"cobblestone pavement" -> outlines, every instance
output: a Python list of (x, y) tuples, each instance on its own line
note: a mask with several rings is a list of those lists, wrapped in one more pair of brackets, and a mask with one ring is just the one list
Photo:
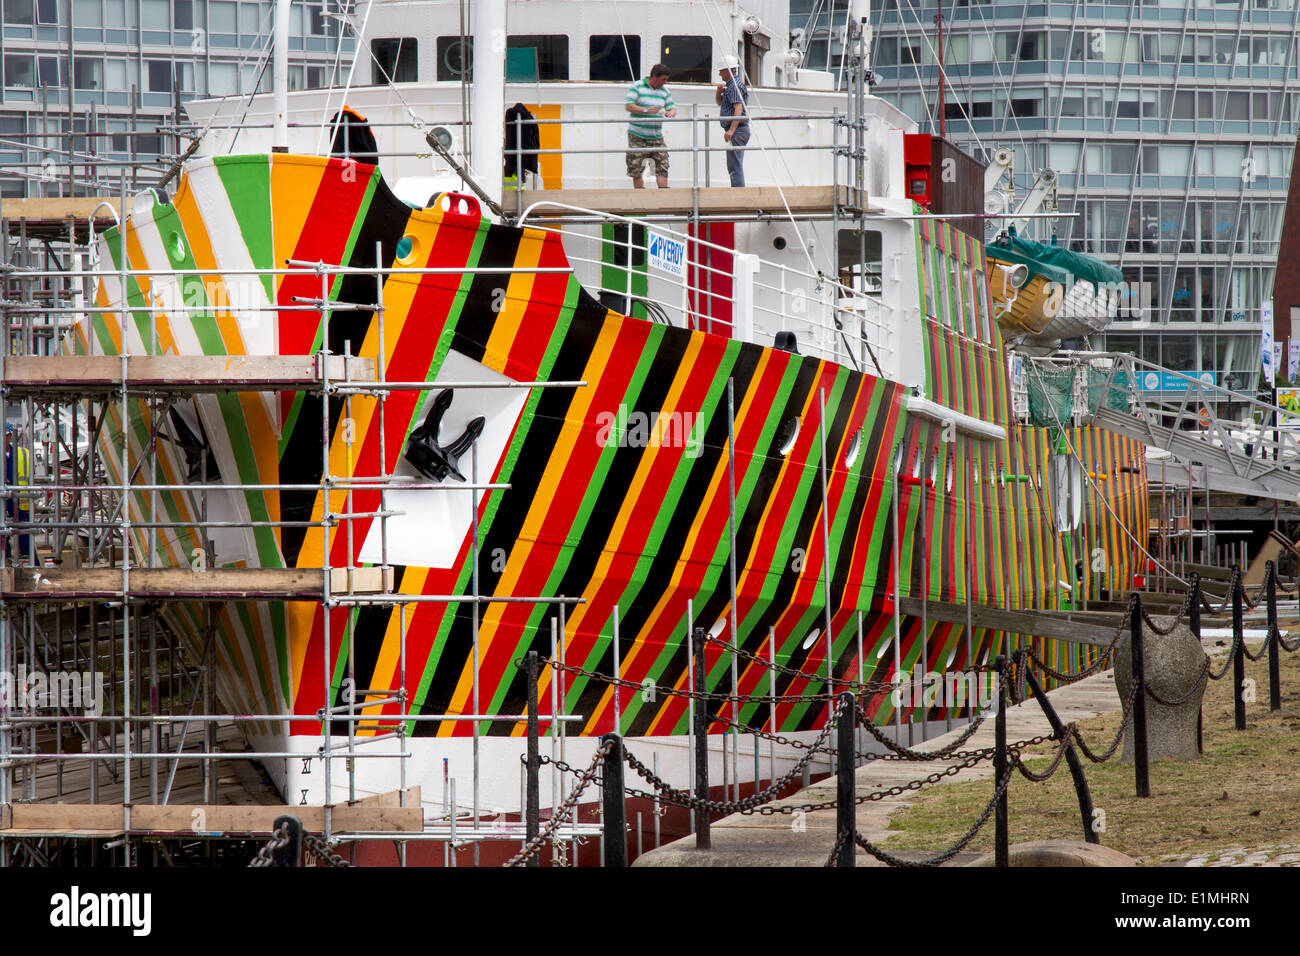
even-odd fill
[(1277, 867), (1300, 867), (1300, 845), (1274, 845), (1254, 848), (1234, 847), (1164, 858), (1158, 861), (1157, 865), (1191, 867), (1239, 867), (1254, 866)]

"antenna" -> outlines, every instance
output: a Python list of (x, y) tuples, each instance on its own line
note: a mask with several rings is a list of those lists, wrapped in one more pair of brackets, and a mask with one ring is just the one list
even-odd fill
[(946, 138), (946, 121), (944, 101), (945, 95), (945, 83), (943, 49), (943, 34), (942, 30), (943, 16), (941, 10), (934, 17), (934, 21), (937, 26), (938, 91), (936, 111), (938, 119), (939, 134), (941, 138)]

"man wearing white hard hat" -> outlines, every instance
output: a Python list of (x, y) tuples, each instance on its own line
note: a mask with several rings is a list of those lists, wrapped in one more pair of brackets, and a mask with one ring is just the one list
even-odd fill
[(734, 55), (726, 55), (718, 71), (721, 82), (716, 86), (715, 99), (722, 109), (720, 121), (724, 131), (723, 137), (729, 148), (726, 157), (726, 164), (732, 187), (743, 187), (745, 183), (743, 168), (743, 149), (750, 137), (749, 123), (746, 114), (748, 92), (739, 75), (739, 61)]

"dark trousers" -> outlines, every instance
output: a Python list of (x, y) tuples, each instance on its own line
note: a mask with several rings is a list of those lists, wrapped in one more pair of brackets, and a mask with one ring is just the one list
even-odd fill
[(731, 147), (726, 154), (726, 166), (730, 179), (731, 186), (736, 187), (746, 186), (743, 168), (743, 149), (749, 140), (749, 131), (747, 125), (743, 125), (738, 128), (731, 141)]

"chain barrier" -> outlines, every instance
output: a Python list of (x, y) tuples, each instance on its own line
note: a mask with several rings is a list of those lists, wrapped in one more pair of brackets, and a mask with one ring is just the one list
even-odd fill
[(918, 868), (936, 867), (948, 861), (967, 846), (985, 824), (1009, 787), (1012, 776), (1009, 772), (996, 789), (992, 799), (970, 829), (950, 848), (932, 857), (922, 860), (907, 860), (896, 856), (874, 845), (855, 832), (854, 837), (855, 844), (880, 861), (890, 866)]
[[(653, 786), (660, 794), (660, 799), (677, 806), (714, 813), (752, 813), (754, 809), (770, 802), (798, 776), (815, 756), (816, 751), (810, 748), (809, 752), (794, 765), (785, 775), (775, 780), (764, 790), (741, 800), (720, 802), (700, 799), (667, 783), (633, 755), (625, 749), (625, 760), (634, 771)], [(815, 745), (823, 745), (836, 726), (835, 721), (828, 721)]]
[(1070, 746), (1072, 736), (1068, 731), (1060, 741), (1056, 752), (1047, 770), (1041, 774), (1028, 769), (1024, 762), (1020, 753), (1009, 754), (1010, 763), (1027, 779), (1034, 782), (1044, 782), (1054, 775)]
[(1204, 588), (1201, 589), (1201, 598), (1203, 606), (1211, 615), (1217, 615), (1226, 612), (1231, 606), (1234, 590), (1240, 579), (1241, 573), (1239, 568), (1234, 568), (1229, 581), (1228, 588), (1223, 603), (1216, 608), (1206, 595)]
[(1245, 657), (1252, 662), (1256, 662), (1263, 659), (1268, 649), (1271, 642), (1274, 638), (1274, 634), (1271, 629), (1266, 636), (1258, 651), (1252, 654), (1245, 642), (1244, 637), (1242, 643), (1242, 652)]
[[(1190, 611), (1192, 594), (1191, 590), (1185, 592), (1183, 602), (1167, 628), (1163, 628), (1156, 623), (1136, 594), (1131, 595), (1129, 606), (1126, 610), (1126, 614), (1131, 613), (1133, 601), (1138, 601), (1142, 619), (1151, 630), (1160, 635), (1167, 635), (1173, 632), (1180, 624), (1186, 614)], [(1122, 622), (1121, 627), (1128, 626), (1127, 622)]]
[(328, 844), (313, 834), (303, 833), (303, 846), (320, 862), (331, 867), (348, 867), (352, 865), (349, 861), (345, 860), (339, 855), (331, 850)]
[(274, 866), (274, 851), (284, 848), (290, 843), (290, 837), (287, 826), (283, 824), (275, 830), (272, 836), (258, 851), (254, 859), (249, 862), (248, 867), (253, 868), (265, 868)]
[[(1261, 601), (1266, 595), (1270, 579), (1273, 574), (1273, 567), (1266, 567), (1265, 578), (1257, 590), (1253, 600), (1248, 596), (1243, 582), (1241, 586), (1243, 602), (1247, 608), (1252, 609), (1258, 606)], [(1237, 577), (1241, 577), (1240, 570)]]
[(1133, 712), (1133, 708), (1139, 688), (1135, 681), (1131, 689), (1128, 699), (1124, 705), (1122, 720), (1114, 739), (1102, 755), (1098, 755), (1091, 749), (1083, 738), (1076, 724), (1071, 723), (1069, 727), (1073, 736), (1079, 747), (1080, 751), (1091, 763), (1103, 763), (1109, 761), (1116, 753), (1131, 720)]
[(1227, 656), (1221, 669), (1215, 674), (1212, 665), (1208, 671), (1209, 679), (1217, 681), (1223, 678), (1232, 666), (1233, 660), (1238, 646), (1238, 642), (1245, 639), (1238, 637), (1234, 632), (1232, 644), (1227, 652)]
[(1294, 643), (1289, 643), (1283, 638), (1282, 633), (1275, 625), (1274, 630), (1273, 639), (1276, 640), (1281, 648), (1289, 653), (1300, 650), (1300, 636), (1297, 637)]
[(1153, 690), (1149, 684), (1144, 682), (1146, 694), (1161, 705), (1173, 707), (1186, 702), (1199, 693), (1205, 684), (1210, 671), (1210, 661), (1207, 655), (1203, 662), (1202, 670), (1191, 687), (1186, 693), (1172, 698), (1166, 699)]
[[(503, 864), (503, 867), (518, 867), (535, 855), (559, 828), (576, 806), (581, 796), (597, 777), (600, 766), (605, 757), (614, 748), (614, 741), (606, 740), (597, 749), (588, 768), (579, 774), (580, 783), (559, 807), (554, 811), (545, 828), (523, 846), (520, 851)], [(563, 762), (546, 760), (558, 766)]]
[(1056, 670), (1044, 662), (1029, 648), (1021, 648), (1031, 662), (1047, 676), (1063, 683), (1074, 683), (1102, 672), (1112, 666), (1112, 657), (1116, 649), (1120, 637), (1125, 627), (1121, 626), (1112, 642), (1103, 652), (1101, 657), (1083, 669), (1073, 673), (1061, 672)]
[(836, 752), (835, 748), (827, 747), (821, 747), (815, 744), (811, 744), (766, 731), (734, 721), (717, 714), (709, 714), (709, 721), (723, 724), (731, 728), (786, 746), (797, 749), (813, 750), (821, 753), (832, 754)]
[(815, 682), (828, 682), (873, 695), (889, 693), (896, 689), (896, 685), (892, 683), (866, 681), (838, 678), (829, 678), (823, 674), (815, 674), (770, 661), (720, 639), (706, 634), (704, 640), (772, 671), (788, 676)]
[(824, 866), (827, 868), (834, 868), (838, 866), (838, 861), (840, 854), (848, 841), (850, 836), (850, 831), (846, 829), (842, 829), (838, 831), (836, 840), (833, 848)]
[(972, 737), (987, 719), (991, 712), (985, 711), (972, 721), (968, 726), (954, 741), (942, 748), (932, 751), (920, 751), (909, 748), (895, 742), (877, 728), (859, 707), (856, 715), (858, 724), (864, 729), (878, 742), (902, 759), (916, 761), (931, 761), (945, 759), (954, 756), (956, 751)]

